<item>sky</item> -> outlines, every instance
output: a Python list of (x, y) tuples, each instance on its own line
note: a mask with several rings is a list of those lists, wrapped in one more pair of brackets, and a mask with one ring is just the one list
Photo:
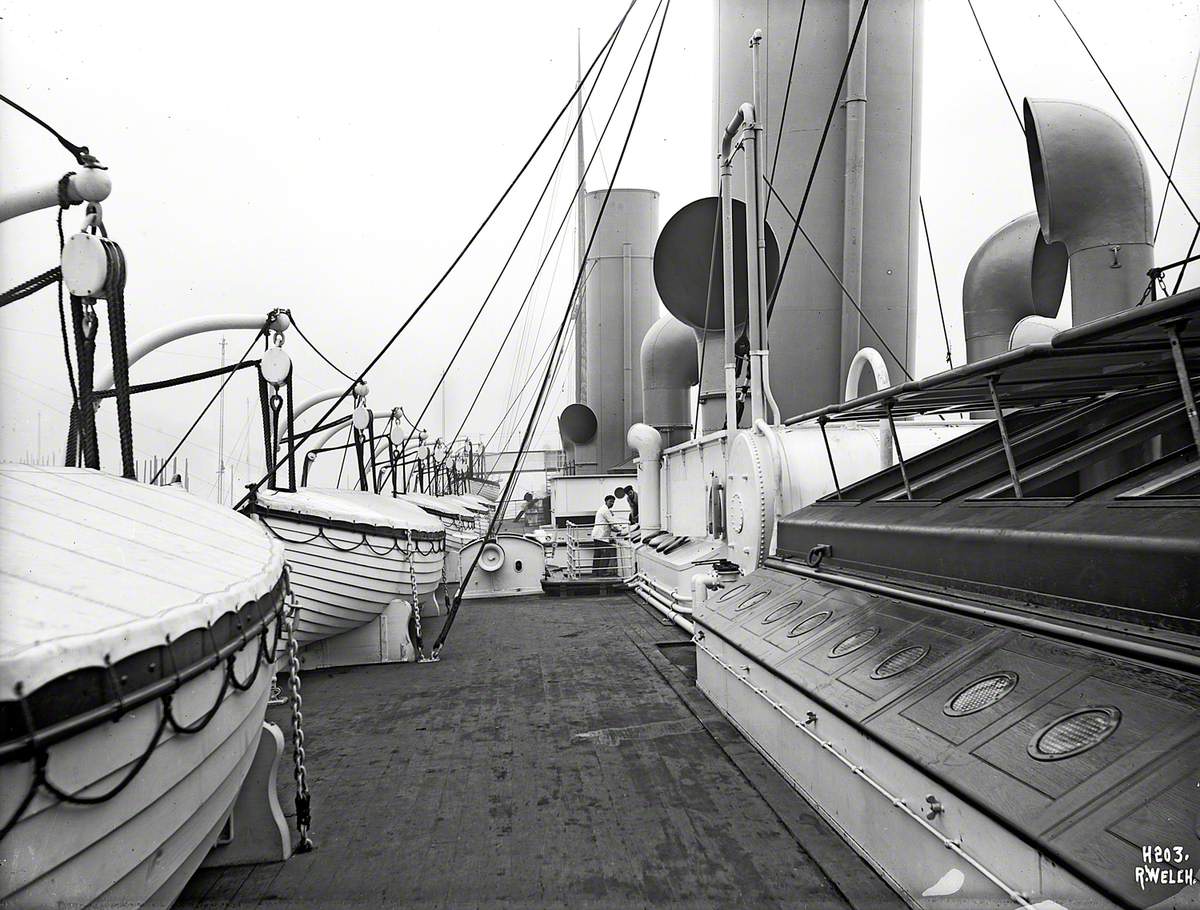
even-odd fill
[[(106, 3), (0, 3), (0, 89), (97, 154), (110, 169), (115, 190), (104, 206), (105, 225), (128, 257), (127, 318), (131, 339), (181, 318), (212, 313), (262, 313), (285, 306), (331, 361), (351, 373), (362, 368), (429, 291), (480, 223), (570, 94), (575, 79), (577, 33), (586, 66), (618, 20), (628, 0), (531, 0), (522, 4), (231, 3), (220, 0), (197, 6), (140, 2)], [(970, 255), (996, 227), (1033, 207), (1024, 143), (964, 0), (927, 0), (925, 7), (922, 190), (952, 353), (962, 363), (961, 284)], [(489, 438), (558, 325), (573, 279), (571, 218), (557, 248), (550, 243), (573, 190), (573, 149), (424, 422), (434, 434), (455, 432), (547, 249), (549, 263), (465, 428), (474, 438)], [(673, 0), (654, 71), (617, 184), (658, 189), (661, 220), (711, 189), (711, 0)], [(1197, 2), (1061, 0), (1165, 164), (1172, 156), (1200, 38)], [(418, 414), (502, 265), (568, 135), (564, 120), (488, 228), (370, 376), (372, 408)], [(69, 397), (53, 290), (0, 310), (0, 460), (62, 453)], [(976, 7), (1013, 97), (1061, 97), (1092, 103), (1126, 119), (1050, 0), (976, 0)], [(75, 163), (48, 134), (7, 108), (0, 111), (0, 192), (54, 180)], [(133, 403), (138, 458), (168, 454), (215, 390), (212, 382), (138, 396)], [(54, 212), (42, 212), (0, 225), (0, 287), (8, 288), (56, 263)], [(224, 450), (237, 492), (262, 459), (254, 379), (245, 371), (232, 380), (226, 393)], [(639, 0), (584, 121), (590, 152), (654, 6)], [(144, 382), (218, 365), (219, 334), (176, 341), (134, 366), (133, 381)], [(945, 348), (928, 255), (921, 251), (917, 374), (943, 369)], [(183, 447), (193, 491), (215, 498), (219, 412), (215, 405)], [(285, 344), (294, 361), (297, 398), (345, 382), (292, 332)], [(608, 184), (642, 78), (637, 70), (587, 181), (591, 190)], [(1193, 109), (1182, 138), (1174, 179), (1186, 197), (1200, 201), (1200, 114)], [(1160, 263), (1183, 257), (1195, 225), (1174, 197), (1167, 204), (1156, 255)], [(114, 409), (107, 404), (100, 415), (102, 457), (111, 470), (118, 464)], [(552, 388), (548, 418), (570, 401), (566, 370)], [(333, 483), (340, 459), (329, 453), (318, 464), (315, 482)], [(241, 356), (250, 333), (226, 332), (228, 358)], [(523, 409), (520, 398), (492, 445), (508, 439)], [(1151, 163), (1156, 209), (1166, 182)], [(82, 210), (66, 212), (67, 233), (78, 230)]]

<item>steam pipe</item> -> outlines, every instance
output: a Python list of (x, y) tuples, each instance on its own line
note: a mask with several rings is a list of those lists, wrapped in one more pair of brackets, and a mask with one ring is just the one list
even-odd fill
[[(0, 199), (0, 223), (39, 210), (57, 207), (59, 203), (59, 179), (12, 193)], [(98, 203), (108, 198), (112, 188), (111, 178), (106, 169), (95, 167), (86, 167), (67, 178), (66, 197), (70, 203)]]
[[(128, 358), (130, 368), (146, 355), (170, 342), (205, 332), (244, 329), (270, 330), (282, 332), (290, 328), (291, 323), (287, 314), (280, 311), (267, 314), (220, 314), (186, 319), (156, 330), (138, 339), (129, 345)], [(109, 389), (113, 386), (113, 370), (109, 367), (98, 372), (94, 388), (98, 392)]]
[(661, 529), (661, 513), (660, 498), (661, 488), (660, 461), (662, 450), (662, 435), (654, 428), (642, 422), (630, 427), (627, 434), (627, 442), (638, 454), (637, 467), (639, 502), (638, 500), (639, 523), (642, 529), (647, 532)]
[(842, 282), (845, 292), (841, 300), (841, 354), (838, 362), (843, 364), (849, 351), (860, 351), (863, 319), (851, 301), (861, 301), (863, 280), (863, 232), (864, 228), (867, 92), (867, 53), (869, 22), (868, 14), (862, 13), (861, 39), (857, 47), (853, 43), (857, 24), (866, 0), (854, 0), (849, 11), (847, 45), (853, 52), (847, 72), (845, 108), (845, 165)]
[(753, 110), (751, 104), (743, 104), (726, 127), (721, 143), (718, 159), (718, 179), (722, 224), (724, 351), (726, 430), (731, 436), (737, 427), (736, 386), (734, 272), (732, 182), (732, 143), (747, 118), (747, 110), (753, 120)]
[(1042, 233), (1048, 242), (1062, 242), (1067, 248), (1071, 276), (1073, 323), (1080, 324), (1135, 306), (1148, 283), (1147, 272), (1153, 265), (1153, 206), (1148, 169), (1140, 150), (1130, 132), (1107, 113), (1088, 105), (1058, 100), (1025, 99), (1024, 121), (1033, 188)]
[[(851, 401), (858, 397), (862, 372), (867, 366), (871, 366), (877, 391), (881, 391), (891, 386), (890, 379), (885, 360), (875, 348), (864, 347), (855, 354), (849, 366), (844, 397), (844, 401)], [(882, 418), (879, 422), (880, 444), (880, 468), (884, 469), (891, 466), (895, 459), (894, 445), (890, 423)]]
[(762, 178), (764, 169), (763, 128), (756, 113), (761, 110), (759, 86), (759, 55), (762, 38), (762, 30), (756, 30), (749, 41), (752, 60), (752, 104), (744, 117), (743, 136), (746, 158), (745, 164), (747, 269), (749, 368), (752, 425), (764, 417), (766, 405), (766, 386), (764, 375), (766, 353), (765, 328), (766, 269), (765, 258), (766, 244), (762, 218), (764, 195)]

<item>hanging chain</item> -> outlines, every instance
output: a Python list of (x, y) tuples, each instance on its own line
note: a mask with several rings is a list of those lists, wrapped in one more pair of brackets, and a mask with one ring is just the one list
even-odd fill
[(411, 533), (407, 542), (405, 551), (408, 560), (411, 591), (411, 601), (416, 637), (414, 647), (418, 662), (424, 661), (421, 623), (415, 564), (415, 558), (417, 551), (415, 542), (411, 537)]
[(309, 834), (311, 819), (310, 793), (308, 788), (305, 756), (299, 657), (295, 629), (295, 622), (298, 609), (298, 602), (293, 595), (287, 619), (288, 657), (290, 676), (294, 771), (296, 783), (295, 805), (297, 814), (296, 823), (300, 839), (295, 852), (302, 853), (311, 851), (313, 847)]

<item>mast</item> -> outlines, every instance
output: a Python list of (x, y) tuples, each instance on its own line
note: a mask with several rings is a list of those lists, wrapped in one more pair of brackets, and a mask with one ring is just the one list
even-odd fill
[[(577, 219), (576, 230), (577, 234), (576, 275), (581, 276), (586, 252), (585, 205), (586, 190), (585, 183), (585, 164), (583, 126), (583, 107), (580, 33), (577, 29), (577, 187), (576, 211)], [(575, 401), (586, 404), (588, 398), (587, 379), (587, 322), (585, 315), (584, 282), (581, 277), (576, 291), (575, 346)]]

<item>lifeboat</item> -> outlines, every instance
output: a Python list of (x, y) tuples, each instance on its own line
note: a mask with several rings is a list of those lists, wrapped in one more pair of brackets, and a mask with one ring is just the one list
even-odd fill
[(394, 598), (410, 600), (415, 585), (418, 603), (431, 613), (437, 612), (436, 591), (441, 582), (444, 563), (445, 533), (441, 522), (416, 507), (365, 492), (330, 489), (305, 488), (295, 492), (259, 490), (246, 508), (283, 544), (291, 570), (292, 585), (300, 604), (294, 633), (302, 646), (358, 628), (376, 619)]
[(245, 517), (176, 488), (149, 486), (92, 470), (0, 465), (0, 787), (0, 904), (6, 907), (170, 905), (217, 840), (256, 752), (265, 715), (287, 581), (283, 547)]
[(417, 492), (395, 494), (395, 499), (415, 505), (442, 522), (446, 535), (446, 582), (457, 583), (461, 580), (461, 571), (459, 553), (464, 545), (478, 536), (476, 525), (476, 513), (465, 504), (450, 497), (437, 497)]

